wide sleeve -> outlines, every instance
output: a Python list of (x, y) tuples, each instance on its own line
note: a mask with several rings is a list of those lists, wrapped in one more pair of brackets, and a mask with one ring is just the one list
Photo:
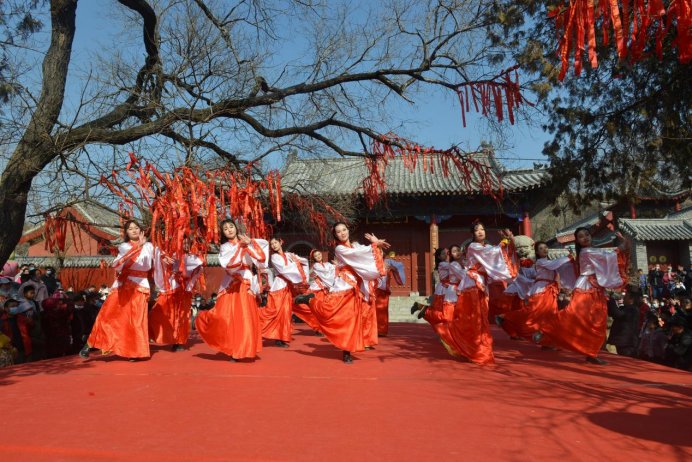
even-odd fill
[(159, 247), (155, 247), (153, 253), (153, 276), (154, 282), (156, 287), (160, 289), (166, 287), (165, 277), (164, 264), (162, 260), (162, 253)]
[(153, 262), (154, 256), (154, 246), (148, 242), (144, 244), (140, 253), (134, 264), (130, 267), (134, 270), (143, 271), (148, 271), (152, 269)]
[(263, 265), (267, 267), (269, 263), (269, 244), (267, 240), (261, 239), (251, 239), (251, 242), (245, 247), (245, 251), (256, 265)]
[(115, 269), (116, 272), (120, 272), (122, 269), (125, 263), (124, 257), (127, 255), (132, 246), (133, 245), (128, 242), (118, 245), (118, 254), (112, 262), (111, 267)]
[(625, 282), (621, 274), (621, 270), (622, 258), (620, 258), (619, 252), (614, 252), (603, 249), (588, 248), (581, 251), (587, 259), (589, 259), (595, 270), (595, 274), (598, 285), (604, 288), (613, 289), (622, 287)]
[(482, 245), (478, 243), (471, 243), (467, 250), (467, 254), (470, 264), (474, 265), (478, 264), (482, 266), (490, 280), (497, 281), (506, 281), (511, 279), (517, 274), (512, 272), (510, 258), (503, 247), (499, 246)]
[(375, 244), (365, 246), (363, 245), (353, 244), (353, 247), (347, 247), (343, 245), (338, 245), (334, 251), (338, 260), (352, 268), (363, 280), (370, 281), (386, 274), (382, 252)]
[(219, 259), (219, 263), (222, 268), (227, 268), (232, 262), (236, 250), (236, 245), (227, 242), (222, 244), (219, 250), (218, 259)]
[(319, 280), (322, 284), (328, 288), (330, 288), (334, 285), (336, 274), (336, 270), (334, 265), (330, 263), (314, 264), (312, 270), (312, 274), (314, 278)]
[(294, 261), (293, 262), (288, 254), (285, 258), (279, 254), (276, 253), (271, 255), (271, 263), (276, 272), (292, 283), (297, 284), (306, 282), (298, 268), (298, 266)]
[(185, 289), (190, 292), (194, 286), (202, 273), (204, 263), (202, 259), (195, 255), (187, 254), (184, 259), (185, 267), (185, 277), (186, 285)]
[(403, 263), (390, 259), (384, 260), (388, 263), (391, 268), (390, 273), (394, 280), (397, 284), (402, 285), (406, 283), (406, 277), (404, 265)]

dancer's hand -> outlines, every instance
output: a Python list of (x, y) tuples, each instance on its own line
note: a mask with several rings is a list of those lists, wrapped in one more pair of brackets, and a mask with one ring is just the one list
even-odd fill
[(248, 245), (253, 241), (248, 236), (244, 234), (239, 234), (238, 237), (239, 242), (244, 245)]

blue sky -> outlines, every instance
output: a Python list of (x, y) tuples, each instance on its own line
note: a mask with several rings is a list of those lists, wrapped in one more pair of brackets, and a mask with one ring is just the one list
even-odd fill
[[(424, 97), (417, 93), (415, 106), (402, 101), (393, 105), (392, 109), (398, 118), (413, 122), (405, 124), (405, 130), (415, 135), (415, 140), (426, 145), (444, 148), (457, 143), (464, 149), (474, 149), (483, 141), (492, 141), (497, 147), (498, 143), (480, 116), (474, 113), (467, 114), (467, 128), (462, 126), (459, 104), (455, 94), (439, 90), (428, 93)], [(77, 18), (77, 28), (71, 72), (83, 73), (90, 67), (90, 60), (95, 52), (103, 47), (124, 47), (117, 39), (122, 36), (122, 23), (118, 20), (124, 9), (112, 0), (84, 0), (79, 2)], [(540, 129), (540, 116), (534, 115), (534, 126), (521, 121), (513, 126), (505, 123), (503, 131), (503, 149), (497, 151), (497, 156), (510, 168), (532, 167), (533, 162), (544, 158), (541, 154), (543, 144), (550, 138)], [(68, 93), (69, 98), (77, 98), (76, 89), (73, 85)], [(138, 46), (134, 46), (131, 51), (143, 55), (143, 50)], [(139, 37), (140, 30), (132, 30), (133, 37)]]

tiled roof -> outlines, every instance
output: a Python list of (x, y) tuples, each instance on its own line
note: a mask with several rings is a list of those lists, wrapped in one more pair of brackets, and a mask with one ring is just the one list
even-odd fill
[(86, 218), (89, 223), (97, 227), (103, 231), (114, 236), (118, 237), (121, 235), (120, 222), (120, 216), (116, 213), (95, 202), (87, 200), (82, 202), (75, 203), (73, 207)]
[(599, 223), (601, 218), (606, 211), (598, 211), (586, 216), (579, 221), (573, 223), (567, 227), (561, 229), (556, 232), (556, 238), (559, 238), (565, 236), (573, 235), (575, 230), (579, 227), (591, 227)]
[[(368, 173), (363, 158), (331, 158), (327, 159), (294, 159), (286, 165), (282, 177), (282, 187), (301, 193), (327, 195), (348, 195), (362, 192), (362, 182)], [(451, 164), (449, 175), (445, 177), (441, 172), (438, 161), (434, 163), (435, 173), (425, 171), (420, 161), (412, 173), (406, 168), (402, 159), (398, 157), (389, 161), (385, 175), (388, 194), (410, 195), (414, 194), (437, 195), (475, 194), (481, 193), (479, 176), (473, 177), (471, 187), (466, 186)], [(514, 192), (533, 189), (545, 185), (549, 179), (547, 170), (515, 170), (504, 172), (486, 152), (474, 154), (476, 160), (491, 166), (501, 177), (504, 188), (507, 192)]]
[(622, 231), (633, 238), (641, 241), (664, 240), (688, 240), (692, 239), (692, 220), (662, 218), (664, 219), (620, 219), (619, 224)]
[(684, 208), (679, 211), (671, 213), (666, 216), (666, 218), (671, 219), (675, 219), (692, 220), (692, 206), (691, 206)]

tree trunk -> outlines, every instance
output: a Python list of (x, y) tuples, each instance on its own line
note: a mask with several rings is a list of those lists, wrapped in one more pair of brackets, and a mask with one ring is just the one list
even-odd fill
[(56, 123), (63, 104), (67, 74), (75, 31), (75, 21), (77, 0), (51, 0), (51, 41), (42, 65), (42, 91), (33, 115), (6, 168), (0, 178), (0, 265), (5, 263), (21, 238), (27, 205), (28, 194), (33, 180), (46, 165), (58, 155), (59, 149), (54, 144), (51, 133)]

